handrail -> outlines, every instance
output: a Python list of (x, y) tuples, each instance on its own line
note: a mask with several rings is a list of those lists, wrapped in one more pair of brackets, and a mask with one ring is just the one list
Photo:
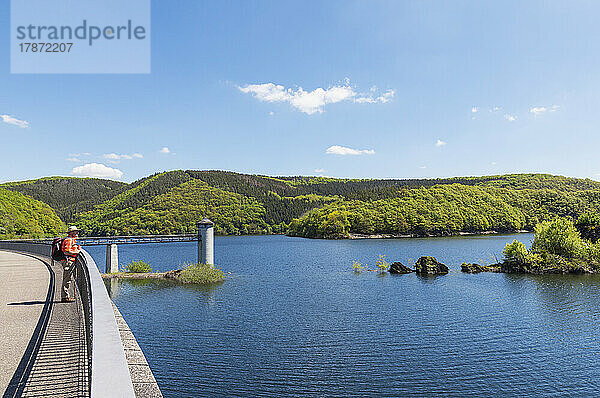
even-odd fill
[(88, 272), (91, 301), (92, 350), (91, 383), (91, 397), (135, 397), (133, 386), (117, 324), (109, 296), (98, 269), (92, 257), (85, 250), (81, 250), (78, 260), (84, 264)]
[[(86, 328), (86, 343), (88, 352), (91, 356), (91, 362), (88, 367), (88, 372), (91, 373), (89, 395), (94, 398), (98, 397), (135, 397), (133, 386), (110, 298), (94, 260), (86, 251), (82, 250), (76, 261), (77, 276), (76, 283), (82, 302)], [(50, 247), (49, 243), (16, 241), (0, 241), (0, 250), (7, 250), (34, 254), (50, 258)]]
[[(195, 234), (183, 234), (161, 235), (128, 235), (106, 236), (81, 236), (77, 238), (78, 242), (82, 245), (89, 246), (93, 245), (120, 244), (156, 243), (169, 242), (181, 242), (198, 241), (199, 237), (197, 233)], [(14, 241), (22, 242), (26, 242), (50, 244), (53, 239), (21, 239)]]

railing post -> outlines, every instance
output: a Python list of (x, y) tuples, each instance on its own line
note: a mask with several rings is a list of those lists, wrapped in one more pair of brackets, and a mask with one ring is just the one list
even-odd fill
[(107, 244), (106, 249), (106, 258), (105, 273), (115, 273), (119, 271), (118, 266), (118, 248), (117, 244)]
[(198, 223), (198, 263), (214, 266), (214, 223), (205, 217), (203, 220)]

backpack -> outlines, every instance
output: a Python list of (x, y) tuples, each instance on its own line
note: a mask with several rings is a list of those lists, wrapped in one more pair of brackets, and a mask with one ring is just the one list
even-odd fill
[(65, 239), (66, 238), (54, 238), (52, 244), (51, 254), (51, 258), (56, 261), (61, 261), (65, 259), (66, 257), (62, 250), (62, 245)]

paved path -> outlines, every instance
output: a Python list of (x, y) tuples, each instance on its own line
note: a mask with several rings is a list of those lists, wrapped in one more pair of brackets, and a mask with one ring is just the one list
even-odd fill
[(23, 356), (33, 335), (43, 310), (48, 294), (50, 279), (50, 271), (42, 261), (28, 256), (0, 251), (0, 359), (0, 392), (5, 391)]
[(62, 267), (58, 264), (52, 265), (48, 259), (44, 261), (33, 256), (0, 251), (0, 359), (0, 392), (4, 392), (2, 398), (15, 397), (75, 397), (87, 395), (88, 384), (86, 368), (87, 360), (87, 353), (85, 345), (84, 328), (81, 317), (80, 302), (60, 303), (60, 287), (62, 279)]

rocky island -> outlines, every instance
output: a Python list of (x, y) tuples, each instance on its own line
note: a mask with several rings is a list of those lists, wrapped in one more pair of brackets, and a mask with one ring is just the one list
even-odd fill
[(535, 236), (532, 246), (529, 250), (523, 243), (515, 240), (505, 246), (502, 262), (487, 266), (463, 263), (460, 270), (467, 273), (490, 272), (499, 272), (517, 274), (591, 274), (600, 273), (600, 216), (594, 213), (586, 213), (579, 218), (575, 224), (567, 218), (557, 218), (537, 224), (535, 228)]
[(447, 274), (449, 270), (446, 265), (438, 261), (434, 257), (428, 256), (421, 256), (415, 264), (415, 268), (414, 270), (404, 265), (400, 262), (393, 262), (390, 266), (389, 270), (390, 274), (405, 274), (414, 272), (420, 275), (428, 275)]

